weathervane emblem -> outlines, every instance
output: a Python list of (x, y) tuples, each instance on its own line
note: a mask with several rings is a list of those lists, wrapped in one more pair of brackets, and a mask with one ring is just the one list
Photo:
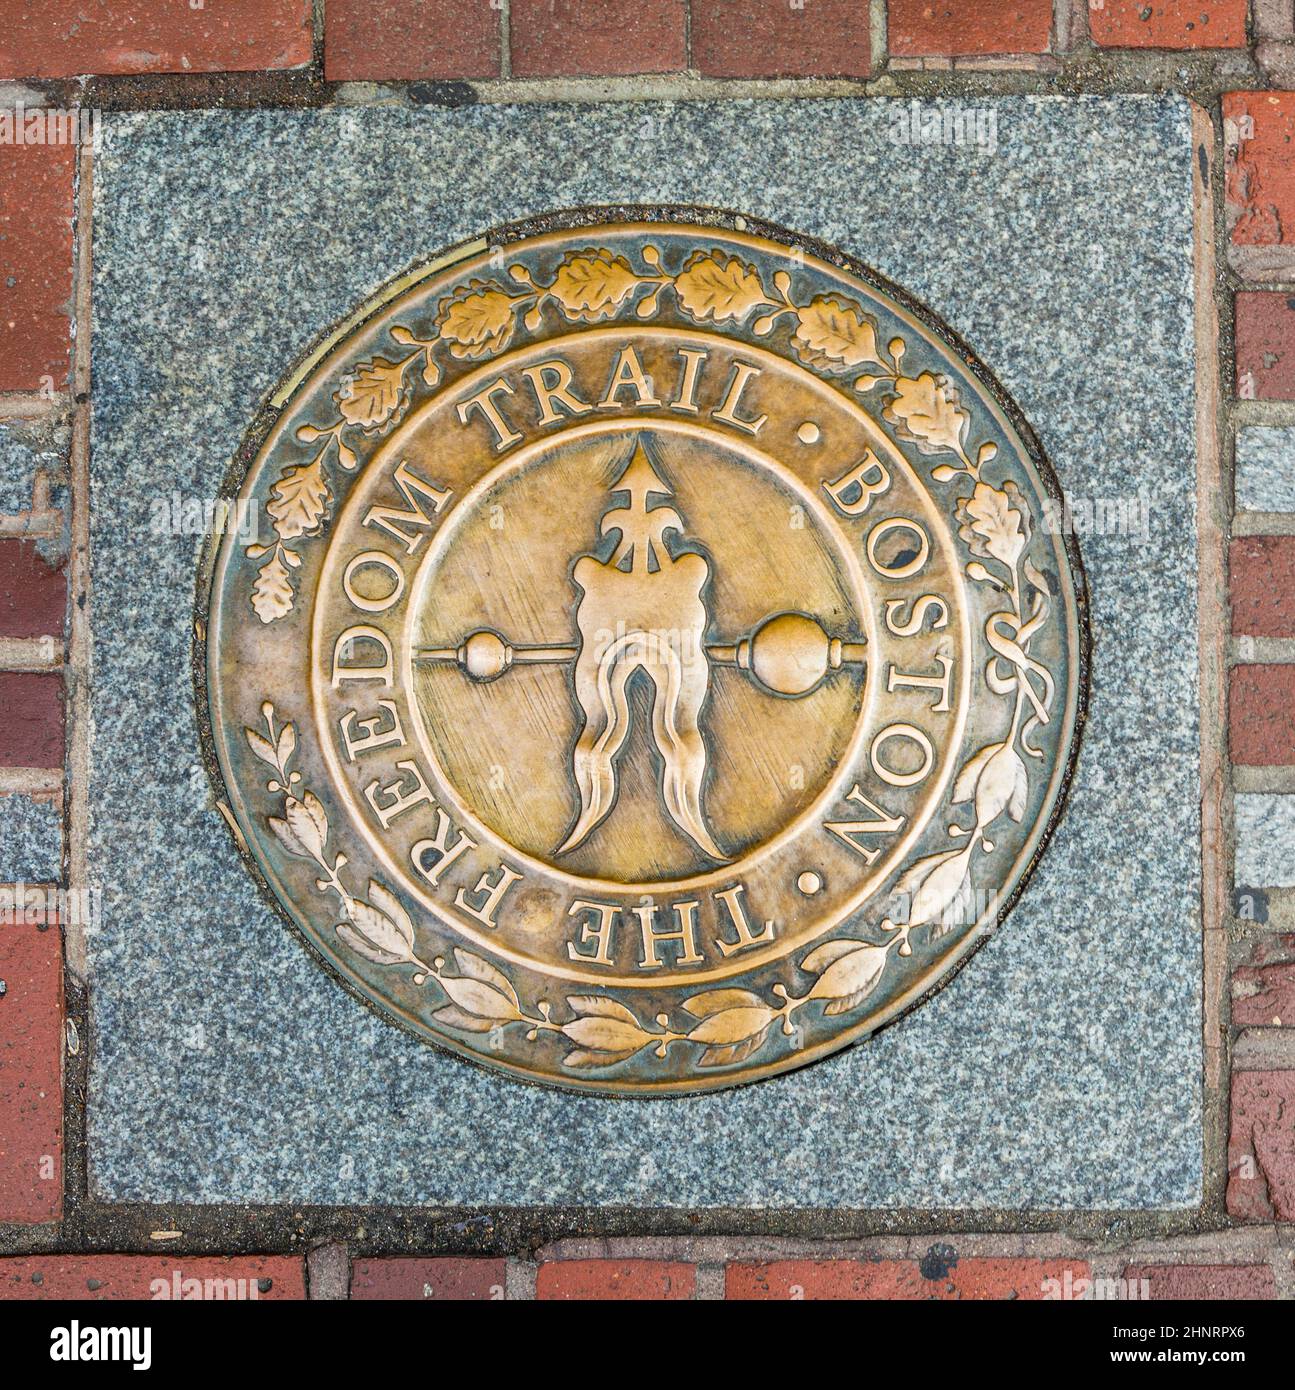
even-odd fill
[(710, 673), (702, 641), (708, 618), (702, 595), (710, 574), (709, 560), (693, 550), (671, 555), (664, 537), (684, 535), (684, 523), (674, 507), (650, 501), (674, 495), (650, 463), (641, 440), (636, 440), (631, 460), (612, 490), (628, 497), (626, 505), (608, 511), (601, 521), (601, 535), (619, 534), (614, 551), (605, 562), (590, 554), (578, 558), (571, 577), (582, 593), (576, 615), (581, 641), (575, 668), (575, 690), (585, 721), (573, 753), (573, 771), (581, 802), (579, 817), (558, 853), (566, 853), (582, 843), (610, 812), (616, 793), (615, 759), (630, 731), (629, 683), (640, 671), (653, 685), (651, 735), (663, 762), (662, 797), (670, 817), (704, 852), (717, 860), (726, 860), (704, 822), (701, 797), (708, 756), (698, 722), (708, 694)]

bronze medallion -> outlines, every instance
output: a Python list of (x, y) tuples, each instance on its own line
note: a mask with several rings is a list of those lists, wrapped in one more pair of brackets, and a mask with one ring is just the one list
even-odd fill
[(633, 1095), (719, 1088), (791, 1069), (867, 1036), (932, 991), (1002, 919), (1041, 850), (1067, 788), (1085, 701), (1086, 619), (1078, 553), (1056, 525), (1058, 486), (1021, 416), (967, 350), (923, 308), (839, 252), (751, 220), (701, 209), (588, 209), (503, 228), (407, 274), (332, 332), (271, 400), (240, 458), (234, 490), (263, 522), (256, 541), (229, 530), (214, 549), (198, 659), (219, 776), (237, 838), (282, 908), (332, 969), (374, 1006), (435, 1043), (530, 1080)]

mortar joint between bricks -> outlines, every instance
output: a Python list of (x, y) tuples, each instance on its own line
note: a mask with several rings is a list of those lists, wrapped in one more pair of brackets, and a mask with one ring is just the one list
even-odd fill
[(512, 62), (511, 47), (512, 41), (511, 0), (489, 0), (493, 4), (497, 4), (500, 16), (499, 26), (500, 56), (500, 76), (504, 81), (512, 78)]
[(889, 62), (888, 45), (888, 17), (887, 0), (870, 0), (869, 10), (871, 46), (870, 53), (870, 66), (874, 77), (885, 72)]
[(535, 1301), (538, 1265), (534, 1260), (518, 1257), (508, 1257), (505, 1266), (505, 1300), (510, 1301)]

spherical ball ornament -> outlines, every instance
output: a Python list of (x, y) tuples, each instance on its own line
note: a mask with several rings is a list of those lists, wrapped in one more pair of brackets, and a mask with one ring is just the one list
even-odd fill
[(509, 665), (509, 648), (500, 636), (488, 630), (479, 630), (469, 635), (464, 644), (463, 653), (463, 666), (470, 677), (479, 681), (491, 681), (502, 675)]
[(757, 679), (770, 691), (789, 696), (804, 695), (816, 687), (828, 671), (830, 640), (816, 621), (800, 614), (784, 613), (766, 620), (754, 633), (751, 640), (751, 667)]

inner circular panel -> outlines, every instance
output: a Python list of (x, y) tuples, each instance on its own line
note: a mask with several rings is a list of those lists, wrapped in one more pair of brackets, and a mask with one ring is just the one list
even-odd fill
[[(709, 432), (665, 431), (647, 421), (558, 441), (507, 475), (441, 531), (420, 576), (412, 632), (415, 648), (443, 648), (486, 626), (516, 645), (579, 645), (575, 565), (583, 555), (610, 560), (614, 538), (599, 534), (604, 516), (626, 498), (616, 485), (641, 444), (667, 493), (652, 496), (653, 507), (671, 506), (684, 525), (665, 542), (674, 556), (690, 550), (704, 559), (705, 644), (735, 644), (775, 612), (813, 613), (830, 634), (862, 640), (864, 618), (849, 581), (849, 566), (833, 528), (823, 525), (802, 492)], [(644, 883), (690, 876), (716, 864), (668, 814), (660, 790), (665, 769), (650, 732), (657, 688), (641, 670), (628, 683), (629, 732), (616, 758), (617, 800), (605, 818), (578, 846), (559, 854), (581, 807), (572, 774), (572, 752), (586, 719), (574, 687), (573, 661), (515, 665), (502, 680), (472, 682), (452, 663), (414, 663), (413, 694), (429, 750), (457, 794), (505, 841), (555, 868), (578, 875)], [(702, 792), (706, 823), (725, 858), (737, 860), (812, 806), (847, 753), (862, 703), (864, 670), (846, 668), (797, 701), (773, 697), (739, 670), (709, 661), (709, 683), (697, 712), (707, 760)], [(638, 586), (651, 602), (670, 577), (656, 571)], [(611, 638), (633, 621), (632, 605), (612, 612)], [(652, 622), (670, 626), (668, 597)], [(752, 547), (752, 534), (778, 539), (776, 545)]]

